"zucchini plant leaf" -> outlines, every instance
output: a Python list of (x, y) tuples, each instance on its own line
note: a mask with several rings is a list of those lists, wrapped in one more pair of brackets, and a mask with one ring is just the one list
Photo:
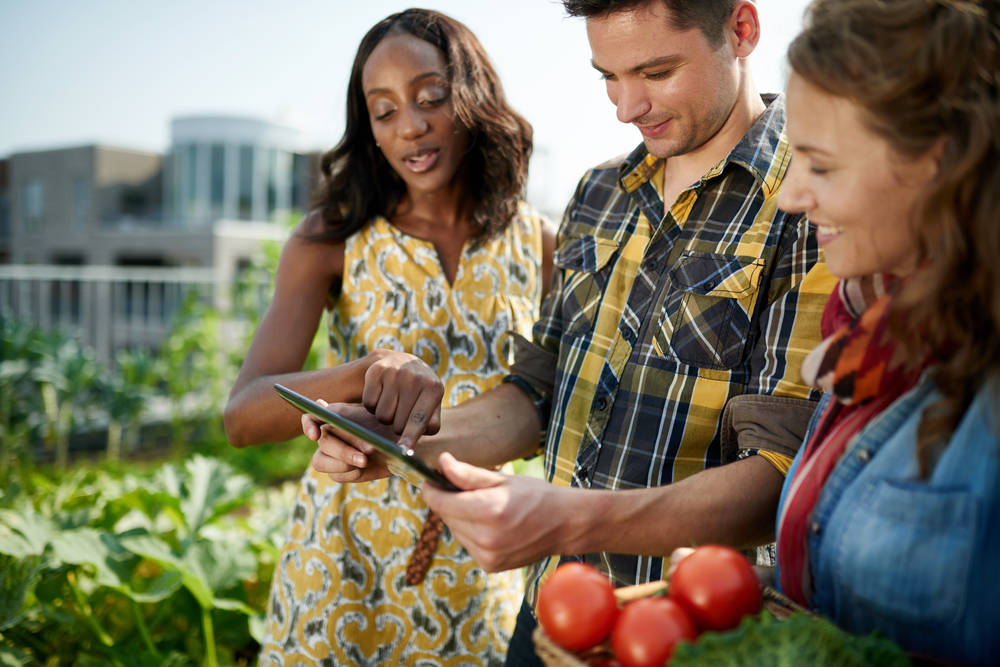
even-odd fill
[(137, 602), (144, 603), (153, 603), (162, 601), (177, 591), (183, 584), (183, 578), (181, 572), (177, 570), (167, 570), (157, 577), (141, 590), (131, 588), (122, 591)]
[(185, 553), (184, 561), (203, 574), (207, 583), (214, 592), (220, 592), (254, 577), (257, 571), (257, 559), (245, 544), (234, 543), (231, 538), (225, 541), (213, 540), (199, 540), (193, 543)]
[(0, 556), (0, 633), (7, 629), (16, 626), (25, 616), (25, 599), (40, 578), (44, 565), (42, 559), (38, 557), (30, 557), (23, 559), (12, 558), (8, 556)]
[(202, 573), (173, 553), (168, 544), (154, 536), (147, 533), (134, 532), (122, 538), (122, 545), (131, 552), (153, 561), (159, 565), (166, 571), (174, 570), (180, 574), (182, 583), (193, 595), (201, 607), (208, 609), (212, 607), (213, 594)]
[(248, 477), (237, 474), (227, 465), (216, 459), (197, 456), (186, 462), (185, 469), (188, 476), (186, 487), (187, 493), (182, 497), (181, 506), (189, 531), (189, 535), (197, 535), (203, 526), (220, 516), (244, 505), (248, 500), (253, 489)]
[(53, 536), (51, 544), (53, 557), (65, 563), (84, 566), (94, 578), (98, 584), (118, 589), (127, 588), (134, 565), (124, 562), (129, 559), (134, 559), (133, 554), (124, 548), (113, 534), (87, 528), (68, 531), (63, 531)]
[[(46, 546), (57, 531), (56, 527), (51, 520), (39, 514), (29, 506), (20, 511), (10, 510), (0, 510), (0, 551), (19, 557), (30, 555), (38, 556), (42, 554)], [(15, 536), (21, 539), (3, 540), (6, 526), (7, 537)]]
[(242, 601), (228, 598), (214, 598), (214, 606), (219, 609), (239, 612), (251, 617), (258, 612)]
[(32, 656), (14, 647), (3, 644), (0, 644), (0, 667), (21, 667), (29, 665), (33, 662)]

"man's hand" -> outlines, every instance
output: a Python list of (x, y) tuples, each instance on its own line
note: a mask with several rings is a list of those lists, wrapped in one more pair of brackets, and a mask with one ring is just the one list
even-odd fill
[(677, 547), (671, 554), (667, 572), (663, 579), (668, 581), (673, 574), (680, 562), (685, 558), (694, 552), (694, 548), (688, 547)]
[(407, 353), (380, 349), (372, 351), (367, 357), (373, 361), (365, 373), (362, 403), (382, 424), (390, 424), (402, 447), (412, 449), (420, 436), (425, 433), (435, 434), (440, 427), (441, 403), (444, 391), (443, 384), (431, 368), (417, 357)]
[(429, 507), (441, 516), (453, 534), (485, 571), (492, 572), (507, 570), (526, 565), (552, 553), (560, 553), (560, 532), (565, 530), (568, 523), (560, 519), (566, 510), (573, 510), (567, 503), (572, 497), (565, 490), (535, 478), (507, 475), (462, 463), (445, 452), (439, 459), (441, 470), (449, 480), (463, 491), (447, 492), (425, 483), (422, 488), (423, 496)]

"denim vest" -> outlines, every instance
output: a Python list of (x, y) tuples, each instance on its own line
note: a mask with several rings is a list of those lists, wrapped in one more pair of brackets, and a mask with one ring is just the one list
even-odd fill
[[(930, 373), (925, 373), (919, 384), (871, 422), (856, 437), (829, 476), (810, 519), (808, 546), (813, 589), (812, 607), (850, 633), (865, 634), (877, 630), (896, 641), (909, 653), (973, 664), (995, 664), (1000, 658), (1000, 439), (990, 390), (981, 390), (960, 423), (928, 480), (920, 480), (915, 453), (916, 434), (923, 408), (939, 398)], [(786, 478), (781, 505), (801, 458), (801, 450)], [(809, 429), (810, 434), (831, 396), (822, 398)]]

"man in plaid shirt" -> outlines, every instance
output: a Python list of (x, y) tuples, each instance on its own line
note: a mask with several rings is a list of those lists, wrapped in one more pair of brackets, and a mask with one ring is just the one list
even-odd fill
[[(564, 215), (557, 242), (554, 282), (530, 341), (517, 338), (512, 372), (504, 384), (442, 414), (440, 433), (420, 439), (419, 449), (429, 461), (441, 455), (441, 469), (464, 492), (448, 493), (424, 486), (424, 499), (485, 569), (494, 571), (530, 565), (532, 575), (507, 664), (531, 664), (532, 607), (538, 582), (564, 558), (590, 561), (623, 586), (662, 578), (672, 549), (706, 542), (746, 548), (771, 542), (782, 479), (798, 447), (817, 398), (799, 375), (801, 360), (820, 340), (820, 315), (833, 285), (805, 219), (779, 211), (776, 197), (789, 161), (782, 97), (758, 94), (745, 60), (757, 45), (760, 27), (755, 6), (747, 0), (563, 0), (570, 15), (585, 16), (595, 69), (602, 75), (620, 121), (636, 125), (644, 140), (633, 152), (587, 171)], [(483, 468), (543, 451), (546, 481), (503, 475)]]

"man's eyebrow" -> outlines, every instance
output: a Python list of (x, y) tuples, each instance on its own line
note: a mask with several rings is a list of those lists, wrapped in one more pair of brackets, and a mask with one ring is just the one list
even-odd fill
[[(418, 75), (411, 79), (409, 83), (410, 85), (414, 85), (425, 79), (432, 78), (438, 78), (447, 81), (447, 77), (443, 73), (436, 71), (430, 71)], [(368, 97), (377, 94), (390, 93), (391, 91), (386, 88), (374, 88), (365, 91), (365, 96)]]
[[(664, 56), (656, 57), (638, 64), (629, 69), (627, 73), (634, 74), (648, 69), (666, 66), (677, 66), (684, 60), (683, 56), (673, 54)], [(592, 67), (602, 74), (611, 74), (605, 70), (592, 60), (591, 63)]]

